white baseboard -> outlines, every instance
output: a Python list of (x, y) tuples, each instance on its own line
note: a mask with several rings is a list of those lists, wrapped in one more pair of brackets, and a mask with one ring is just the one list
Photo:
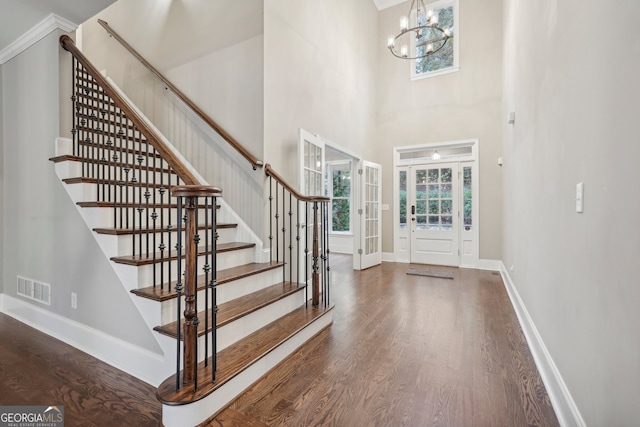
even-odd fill
[(100, 331), (8, 295), (0, 293), (0, 312), (1, 312), (44, 333), (62, 341), (131, 375), (156, 387), (167, 377), (167, 369), (163, 356), (134, 345)]
[(381, 256), (383, 262), (396, 262), (395, 255), (395, 253), (391, 252), (382, 252)]
[(560, 373), (535, 326), (504, 264), (500, 261), (500, 271), (508, 294), (515, 311), (541, 377), (543, 381), (561, 427), (587, 427)]
[(500, 271), (501, 269), (502, 262), (499, 260), (479, 259), (476, 268), (480, 270)]

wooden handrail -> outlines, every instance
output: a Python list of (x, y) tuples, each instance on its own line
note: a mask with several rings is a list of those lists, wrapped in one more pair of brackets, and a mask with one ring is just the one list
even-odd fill
[(116, 104), (147, 139), (148, 141), (176, 173), (185, 185), (200, 185), (200, 182), (186, 166), (162, 140), (158, 134), (152, 129), (107, 80), (84, 55), (76, 46), (73, 40), (67, 35), (60, 36), (60, 43), (63, 48), (71, 53), (82, 65), (109, 97), (113, 99)]
[(330, 197), (320, 196), (305, 196), (299, 192), (293, 187), (280, 175), (272, 168), (270, 164), (265, 164), (264, 168), (266, 175), (273, 178), (296, 197), (298, 200), (306, 202), (326, 202), (330, 201)]
[(120, 36), (116, 31), (112, 29), (106, 21), (99, 19), (98, 23), (106, 30), (108, 34), (114, 38), (152, 73), (165, 84), (165, 86), (169, 89), (208, 125), (213, 129), (237, 151), (250, 162), (254, 170), (263, 166), (263, 162), (250, 153), (246, 148), (235, 139), (193, 102), (181, 91), (174, 85), (161, 73), (154, 67)]

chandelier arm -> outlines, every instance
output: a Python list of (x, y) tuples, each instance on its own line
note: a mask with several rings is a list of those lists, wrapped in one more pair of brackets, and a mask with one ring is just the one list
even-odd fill
[[(435, 25), (431, 26), (426, 26), (417, 26), (406, 30), (395, 36), (393, 44), (388, 46), (388, 48), (393, 55), (398, 58), (403, 59), (415, 59), (424, 58), (430, 55), (432, 55), (441, 50), (446, 44), (449, 39), (453, 38), (453, 35), (449, 36), (444, 35), (444, 29), (440, 27)], [(407, 33), (409, 33), (424, 28), (434, 29), (440, 32), (443, 36), (442, 38), (435, 40), (431, 40), (415, 44), (416, 46), (420, 46), (431, 43), (443, 42), (438, 48), (431, 52), (420, 56), (403, 56), (396, 53), (394, 49), (398, 46), (394, 42)], [(414, 3), (417, 0), (413, 0)]]

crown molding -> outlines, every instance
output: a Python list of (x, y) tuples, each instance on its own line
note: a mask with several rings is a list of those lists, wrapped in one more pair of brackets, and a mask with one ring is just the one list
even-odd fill
[(60, 29), (67, 32), (74, 30), (79, 26), (55, 14), (51, 14), (32, 28), (17, 39), (10, 45), (0, 52), (0, 65), (5, 63), (17, 55), (24, 51), (56, 29)]
[(406, 2), (408, 0), (374, 0), (374, 2), (376, 6), (379, 11), (389, 8), (402, 3)]

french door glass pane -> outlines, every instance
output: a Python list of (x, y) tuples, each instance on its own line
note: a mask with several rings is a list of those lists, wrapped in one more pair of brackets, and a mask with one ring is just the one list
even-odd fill
[(453, 190), (452, 186), (453, 182), (453, 168), (432, 168), (434, 169), (416, 170), (416, 176), (426, 176), (428, 181), (428, 185), (416, 185), (416, 200), (417, 228), (425, 229), (428, 224), (429, 230), (436, 231), (440, 230), (444, 231), (448, 231), (452, 230), (453, 222)]

